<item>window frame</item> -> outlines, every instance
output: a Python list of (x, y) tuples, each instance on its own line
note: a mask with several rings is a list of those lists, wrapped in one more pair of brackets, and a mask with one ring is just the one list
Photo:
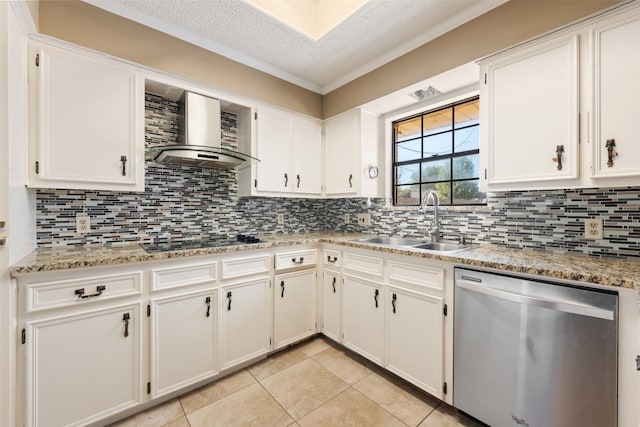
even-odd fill
[[(479, 129), (481, 124), (478, 117), (478, 123), (455, 128), (455, 107), (477, 101), (479, 106), (479, 95), (474, 95), (431, 109), (427, 109), (408, 116), (401, 117), (391, 121), (391, 181), (392, 203), (394, 207), (406, 207), (419, 206), (425, 187), (432, 187), (440, 183), (448, 183), (450, 188), (449, 200), (441, 200), (442, 204), (448, 206), (486, 206), (486, 196), (480, 198), (480, 203), (454, 203), (454, 183), (476, 181), (480, 184), (480, 164), (478, 164), (477, 175), (469, 178), (454, 179), (453, 172), (454, 159), (467, 156), (480, 154), (480, 145), (475, 149), (455, 152), (455, 135), (456, 131), (473, 128), (478, 128), (478, 139), (480, 134)], [(417, 118), (421, 119), (419, 136), (402, 142), (420, 140), (421, 155), (417, 159), (398, 161), (397, 157), (398, 151), (396, 147), (398, 143), (397, 139), (396, 130), (399, 123), (415, 120)], [(424, 144), (425, 138), (441, 135), (451, 133), (451, 148), (450, 153), (425, 157)], [(445, 110), (451, 110), (451, 118), (450, 127), (446, 130), (425, 135), (424, 124), (425, 116)], [(426, 181), (423, 175), (423, 165), (426, 161), (435, 162), (449, 159), (449, 179)], [(419, 185), (419, 195), (417, 204), (397, 204), (397, 188), (406, 185)], [(397, 168), (406, 165), (418, 165), (419, 173), (419, 181), (412, 183), (397, 184)]]

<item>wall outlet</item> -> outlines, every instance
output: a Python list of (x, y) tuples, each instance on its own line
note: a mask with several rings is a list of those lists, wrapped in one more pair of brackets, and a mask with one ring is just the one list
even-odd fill
[(585, 233), (585, 238), (594, 240), (603, 239), (603, 225), (601, 219), (585, 219), (584, 223)]
[(76, 215), (76, 232), (79, 234), (85, 234), (91, 232), (90, 217), (87, 215), (81, 214), (83, 215)]
[(344, 224), (349, 224), (351, 220), (350, 218), (350, 214), (349, 213), (345, 213), (343, 217), (343, 220)]
[(360, 213), (362, 214), (358, 214), (357, 221), (358, 219), (358, 224), (362, 226), (370, 226), (371, 224), (371, 214), (369, 213)]
[(276, 216), (277, 224), (282, 225), (284, 224), (284, 213), (277, 213), (277, 218)]

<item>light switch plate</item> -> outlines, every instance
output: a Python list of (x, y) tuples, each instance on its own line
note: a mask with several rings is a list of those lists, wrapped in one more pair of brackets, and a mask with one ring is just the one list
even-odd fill
[(585, 238), (594, 240), (603, 239), (603, 225), (601, 219), (585, 219), (584, 223), (585, 231)]

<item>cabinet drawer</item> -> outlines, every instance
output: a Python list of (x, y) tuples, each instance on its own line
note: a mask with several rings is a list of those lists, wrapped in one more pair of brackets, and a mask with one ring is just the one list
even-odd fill
[(389, 284), (406, 287), (410, 287), (420, 292), (420, 287), (425, 287), (433, 290), (442, 291), (444, 288), (445, 270), (441, 268), (411, 264), (393, 261), (389, 261), (388, 267), (389, 277)]
[(336, 250), (325, 249), (324, 251), (323, 260), (324, 264), (328, 266), (340, 267), (342, 262), (341, 257), (341, 252)]
[(186, 286), (206, 282), (211, 282), (216, 280), (216, 263), (201, 264), (186, 266), (176, 268), (158, 269), (152, 270), (151, 279), (151, 287), (153, 291), (171, 288)]
[(270, 264), (270, 256), (267, 254), (237, 259), (222, 260), (222, 279), (227, 279), (264, 273), (265, 274), (269, 272)]
[(97, 276), (77, 279), (35, 283), (26, 285), (26, 312), (86, 303), (94, 301), (141, 294), (142, 272), (136, 272), (119, 275)]
[(380, 258), (351, 253), (343, 253), (343, 262), (346, 269), (361, 272), (378, 276), (382, 276), (383, 274), (384, 261)]
[(317, 262), (317, 249), (310, 249), (308, 250), (302, 250), (276, 254), (275, 267), (277, 270), (310, 265), (315, 265)]

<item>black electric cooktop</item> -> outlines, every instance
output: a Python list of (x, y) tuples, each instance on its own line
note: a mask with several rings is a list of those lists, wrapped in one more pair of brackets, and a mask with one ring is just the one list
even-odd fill
[(198, 240), (174, 240), (158, 241), (151, 243), (141, 243), (140, 245), (146, 252), (151, 253), (169, 251), (196, 249), (206, 248), (221, 247), (236, 245), (252, 244), (261, 242), (259, 238), (240, 234), (234, 237), (226, 236), (221, 236)]

